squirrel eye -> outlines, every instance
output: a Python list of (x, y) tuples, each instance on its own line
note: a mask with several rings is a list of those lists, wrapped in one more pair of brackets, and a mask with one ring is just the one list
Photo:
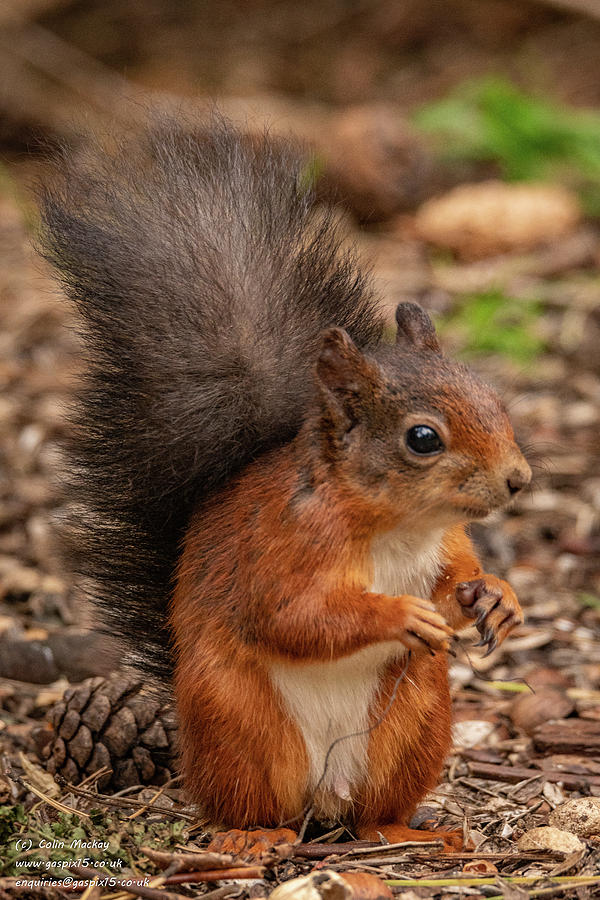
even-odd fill
[(432, 427), (422, 424), (411, 427), (407, 432), (405, 438), (407, 447), (414, 453), (420, 455), (429, 455), (441, 452), (444, 448), (444, 444), (436, 431)]

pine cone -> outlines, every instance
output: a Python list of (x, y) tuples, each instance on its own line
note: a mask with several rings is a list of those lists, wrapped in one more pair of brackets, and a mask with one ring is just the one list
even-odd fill
[(162, 702), (145, 687), (142, 681), (132, 676), (117, 674), (106, 679), (98, 677), (89, 679), (66, 691), (62, 700), (56, 703), (50, 711), (50, 726), (37, 736), (39, 753), (51, 775), (58, 773), (74, 785), (106, 765), (112, 770), (96, 782), (101, 790), (119, 790), (137, 784), (162, 784), (170, 778), (176, 767), (176, 723), (172, 705)]

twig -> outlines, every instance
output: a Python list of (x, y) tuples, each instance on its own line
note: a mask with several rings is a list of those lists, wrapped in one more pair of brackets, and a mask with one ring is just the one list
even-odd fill
[[(531, 898), (543, 896), (549, 896), (557, 894), (563, 896), (572, 888), (573, 890), (587, 886), (591, 886), (597, 883), (597, 879), (590, 877), (588, 881), (578, 881), (571, 884), (561, 884), (539, 889), (529, 892), (527, 896)], [(505, 900), (505, 894), (489, 896), (488, 900)]]
[(85, 818), (90, 818), (89, 814), (80, 810), (71, 807), (45, 795), (42, 791), (30, 784), (11, 770), (10, 775), (11, 779), (17, 782), (28, 791), (35, 795), (41, 800), (59, 811), (68, 814), (73, 814)]
[[(117, 888), (121, 887), (129, 894), (145, 898), (145, 900), (188, 900), (184, 896), (178, 893), (169, 892), (145, 885), (132, 883), (132, 879), (117, 879), (110, 885)], [(68, 869), (80, 878), (91, 881), (97, 880), (98, 874), (94, 870), (83, 867), (72, 866)], [(162, 879), (156, 879), (156, 883), (164, 883)]]
[(196, 871), (222, 869), (230, 868), (234, 865), (239, 868), (240, 864), (231, 854), (221, 854), (208, 851), (204, 852), (174, 853), (154, 849), (147, 847), (141, 847), (139, 851), (152, 861), (163, 868), (175, 865), (173, 873), (185, 870), (192, 870)]
[(600, 785), (600, 775), (587, 775), (570, 773), (557, 770), (536, 769), (521, 767), (482, 763), (470, 760), (467, 764), (471, 775), (492, 780), (516, 784), (525, 780), (538, 778), (554, 783), (563, 783), (566, 788), (573, 790), (579, 790), (587, 788), (591, 785)]
[(174, 874), (165, 878), (163, 882), (165, 885), (203, 882), (209, 883), (224, 880), (253, 879), (260, 879), (265, 875), (266, 866), (248, 866), (246, 867), (240, 867), (210, 871), (200, 871)]
[(81, 900), (97, 900), (101, 895), (101, 888), (98, 886), (97, 881), (98, 875), (97, 878), (90, 882), (88, 886), (85, 890), (80, 899)]
[[(298, 843), (302, 843), (308, 826), (314, 812), (314, 807), (310, 806), (306, 813), (298, 834), (297, 841)], [(327, 765), (327, 757), (325, 763), (325, 769)]]
[[(68, 782), (62, 777), (58, 775), (54, 779), (60, 784), (66, 787), (68, 791), (89, 800), (111, 807), (117, 808), (146, 807), (147, 803), (143, 801), (136, 800), (132, 798), (126, 800), (117, 799), (95, 792), (89, 791), (73, 785)], [(197, 817), (183, 811), (178, 811), (161, 807), (157, 810), (162, 815), (177, 819), (183, 819), (193, 822), (197, 822)]]
[(127, 818), (130, 820), (137, 818), (153, 806), (156, 801), (177, 778), (175, 779), (171, 779), (164, 784), (152, 797), (146, 804), (138, 809)]
[(293, 845), (293, 858), (309, 859), (321, 859), (334, 855), (338, 856), (343, 859), (368, 857), (373, 854), (386, 854), (400, 849), (405, 850), (418, 850), (440, 845), (442, 839), (430, 841), (409, 841), (391, 844), (383, 844), (361, 841), (350, 841), (337, 844), (326, 844), (310, 843)]
[(89, 785), (93, 785), (104, 775), (113, 771), (109, 766), (104, 766), (99, 769), (91, 774), (81, 781), (79, 787), (84, 788)]
[(557, 881), (565, 889), (564, 885), (568, 883), (571, 887), (578, 887), (586, 885), (600, 884), (600, 876), (569, 876), (549, 878), (545, 873), (531, 876), (498, 876), (466, 878), (456, 877), (451, 878), (409, 879), (386, 879), (385, 883), (390, 886), (413, 887), (447, 887), (451, 886), (466, 887), (476, 887), (484, 885), (496, 885), (499, 878), (510, 884), (533, 885), (538, 882), (546, 880)]
[(224, 885), (223, 887), (217, 888), (202, 895), (202, 900), (223, 900), (223, 898), (228, 897), (236, 896), (242, 892), (242, 888), (235, 885)]

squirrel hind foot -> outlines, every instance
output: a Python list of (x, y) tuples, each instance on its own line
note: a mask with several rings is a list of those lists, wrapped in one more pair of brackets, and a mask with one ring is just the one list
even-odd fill
[[(248, 830), (232, 829), (228, 831), (215, 833), (207, 849), (210, 852), (231, 854), (244, 860), (256, 862), (261, 860), (264, 856), (274, 853), (279, 856), (285, 856), (282, 845), (293, 844), (297, 839), (297, 834), (289, 828), (279, 828), (277, 829), (262, 829)], [(278, 852), (277, 848), (281, 848)]]
[(380, 842), (382, 836), (390, 843), (419, 842), (426, 842), (439, 841), (443, 842), (443, 853), (459, 852), (465, 848), (464, 840), (462, 831), (447, 831), (440, 829), (431, 831), (411, 828), (405, 825), (393, 824), (387, 824), (381, 826), (373, 825), (360, 827), (357, 831), (359, 838), (364, 840)]

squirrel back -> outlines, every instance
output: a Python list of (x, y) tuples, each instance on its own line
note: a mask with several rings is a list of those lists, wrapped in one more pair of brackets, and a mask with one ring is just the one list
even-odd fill
[(68, 442), (68, 551), (74, 568), (100, 609), (106, 630), (129, 643), (128, 660), (164, 680), (171, 670), (166, 611), (184, 532), (195, 506), (259, 455), (292, 439), (300, 427), (312, 388), (311, 370), (322, 330), (332, 324), (345, 328), (359, 347), (367, 349), (379, 343), (383, 326), (371, 288), (357, 268), (352, 252), (342, 250), (333, 213), (318, 207), (307, 184), (308, 160), (286, 141), (244, 137), (228, 123), (216, 117), (208, 128), (196, 127), (168, 119), (149, 124), (141, 135), (59, 156), (57, 179), (45, 189), (42, 201), (41, 250), (55, 267), (82, 320), (87, 363)]

